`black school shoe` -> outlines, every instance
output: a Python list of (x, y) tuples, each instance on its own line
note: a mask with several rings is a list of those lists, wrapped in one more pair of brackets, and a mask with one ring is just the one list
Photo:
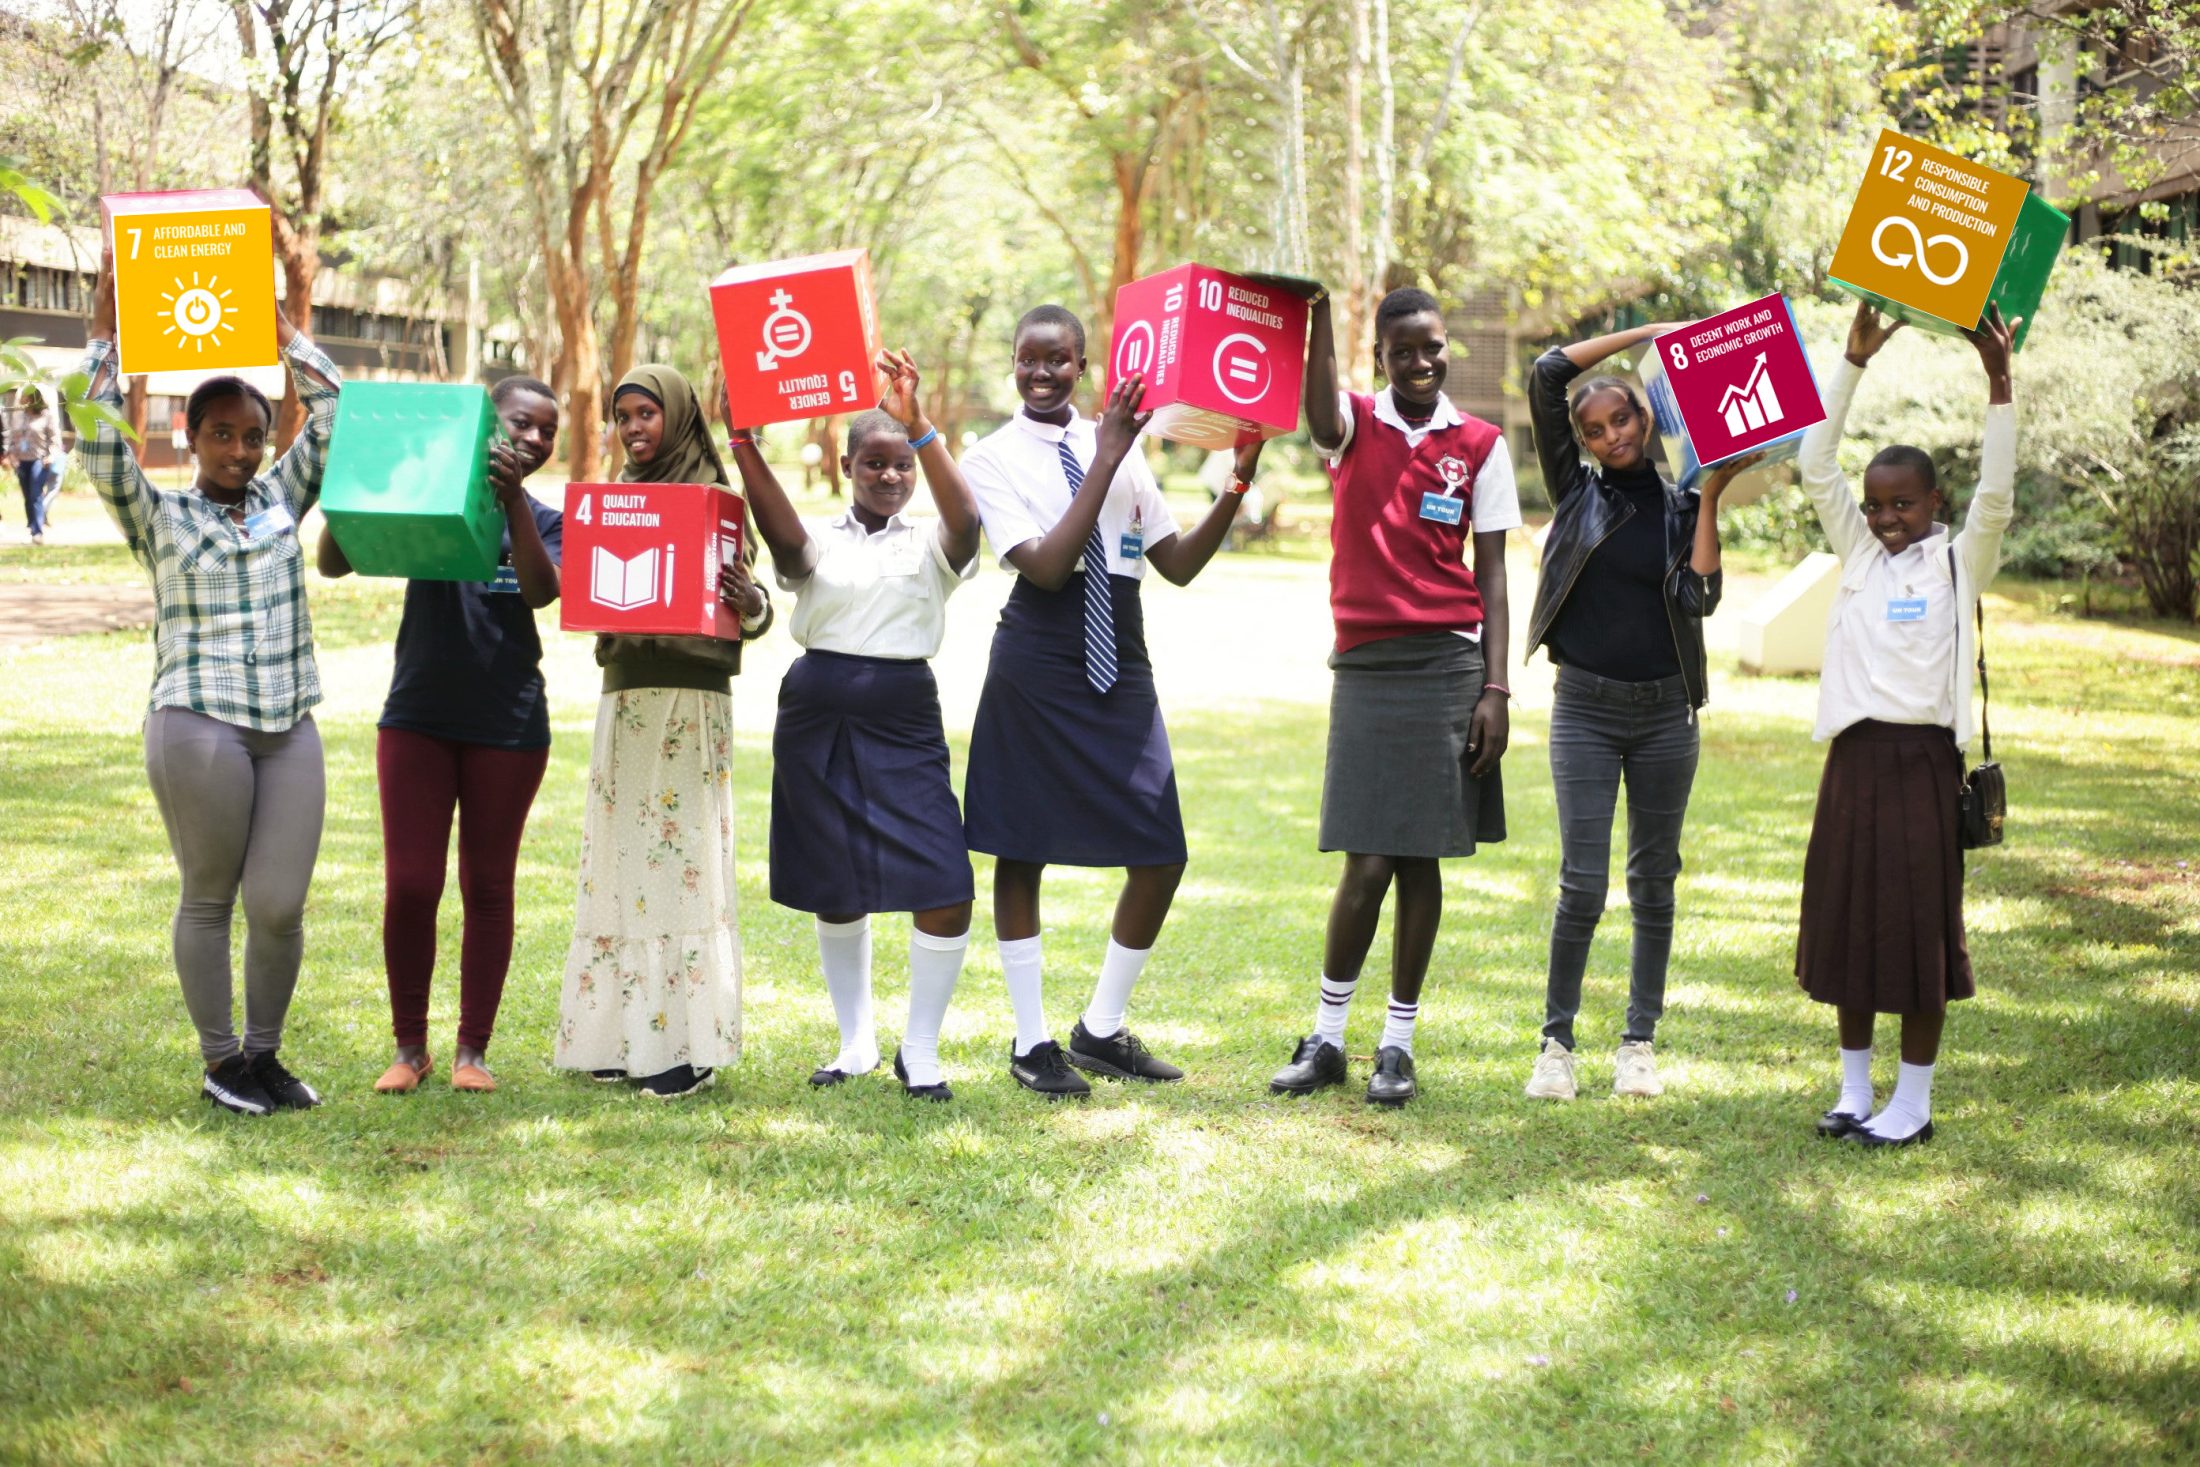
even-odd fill
[(911, 1084), (900, 1050), (897, 1046), (893, 1061), (893, 1073), (903, 1086), (909, 1098), (940, 1102), (946, 1102), (952, 1099), (952, 1089), (944, 1082), (919, 1086)]
[(641, 1092), (654, 1098), (668, 1100), (680, 1098), (698, 1093), (714, 1082), (714, 1071), (708, 1067), (699, 1069), (687, 1064), (683, 1064), (643, 1079), (638, 1083)]
[(272, 1050), (248, 1057), (247, 1061), (254, 1079), (277, 1109), (315, 1109), (322, 1101), (315, 1090), (293, 1074), (280, 1062), (277, 1051)]
[(1070, 1063), (1085, 1071), (1120, 1080), (1134, 1079), (1151, 1082), (1172, 1082), (1183, 1079), (1183, 1071), (1152, 1056), (1141, 1041), (1125, 1027), (1105, 1039), (1092, 1036), (1080, 1019), (1073, 1027), (1067, 1052)]
[(1934, 1125), (1929, 1119), (1918, 1131), (1907, 1137), (1894, 1139), (1877, 1136), (1859, 1126), (1842, 1138), (1847, 1142), (1866, 1148), (1892, 1148), (1914, 1146), (1930, 1141), (1934, 1133)]
[(1024, 1055), (1018, 1056), (1011, 1050), (1011, 1073), (1016, 1082), (1028, 1089), (1052, 1099), (1089, 1097), (1089, 1083), (1071, 1067), (1059, 1043), (1050, 1039), (1036, 1045)]
[(206, 1070), (202, 1078), (202, 1095), (213, 1105), (236, 1114), (257, 1117), (271, 1115), (276, 1104), (255, 1076), (251, 1062), (241, 1052)]
[(1860, 1117), (1836, 1110), (1829, 1110), (1821, 1115), (1815, 1124), (1816, 1133), (1823, 1139), (1840, 1139), (1861, 1128), (1868, 1117)]
[(1306, 1095), (1327, 1087), (1345, 1083), (1349, 1077), (1346, 1057), (1339, 1046), (1313, 1036), (1308, 1036), (1299, 1042), (1289, 1063), (1275, 1074), (1269, 1083), (1271, 1094)]
[(1394, 1046), (1378, 1048), (1375, 1067), (1366, 1089), (1366, 1098), (1369, 1103), (1393, 1107), (1401, 1107), (1418, 1095), (1413, 1058), (1408, 1051)]

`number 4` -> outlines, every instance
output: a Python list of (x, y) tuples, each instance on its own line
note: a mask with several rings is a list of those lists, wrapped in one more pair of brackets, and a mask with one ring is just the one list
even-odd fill
[(573, 512), (572, 516), (576, 523), (586, 526), (592, 524), (591, 495), (584, 494)]

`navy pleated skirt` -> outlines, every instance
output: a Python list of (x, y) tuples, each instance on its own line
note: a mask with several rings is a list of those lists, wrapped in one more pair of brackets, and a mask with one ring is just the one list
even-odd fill
[(800, 911), (836, 915), (927, 910), (972, 900), (973, 880), (952, 783), (936, 683), (928, 662), (874, 658), (811, 650), (792, 663), (781, 684), (775, 729), (770, 838), (770, 890), (773, 901)]
[(1019, 576), (998, 623), (972, 737), (964, 804), (968, 847), (1008, 860), (1093, 867), (1178, 864), (1186, 861), (1187, 850), (1173, 762), (1144, 639), (1139, 580), (1110, 577), (1118, 663), (1118, 680), (1106, 694), (1088, 683), (1084, 659), (1084, 584), (1075, 574), (1061, 591), (1045, 591)]

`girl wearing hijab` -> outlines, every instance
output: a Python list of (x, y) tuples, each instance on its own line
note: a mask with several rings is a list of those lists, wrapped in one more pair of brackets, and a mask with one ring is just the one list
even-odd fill
[[(741, 980), (733, 850), (731, 678), (740, 671), (741, 643), (707, 637), (600, 635), (595, 654), (604, 671), (592, 755), (579, 873), (576, 924), (563, 982), (555, 1063), (611, 1084), (633, 1079), (643, 1093), (665, 1100), (697, 1093), (739, 1055)], [(621, 482), (711, 484), (733, 488), (690, 384), (672, 367), (645, 364), (620, 379), (613, 396), (614, 428), (627, 454)], [(722, 571), (719, 595), (740, 617), (743, 640), (763, 634), (772, 620), (771, 602), (742, 562)]]

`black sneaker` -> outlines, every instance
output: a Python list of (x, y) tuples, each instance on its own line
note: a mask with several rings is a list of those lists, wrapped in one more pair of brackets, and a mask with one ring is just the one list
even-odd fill
[(640, 1090), (651, 1097), (666, 1100), (680, 1098), (700, 1092), (714, 1083), (714, 1071), (709, 1068), (698, 1068), (684, 1064), (644, 1078), (639, 1083)]
[(1114, 1079), (1133, 1079), (1154, 1082), (1172, 1082), (1183, 1079), (1184, 1071), (1150, 1055), (1143, 1043), (1126, 1028), (1104, 1039), (1093, 1037), (1080, 1019), (1073, 1028), (1067, 1053), (1071, 1063), (1082, 1069)]
[(1289, 1064), (1275, 1073), (1268, 1086), (1273, 1094), (1306, 1095), (1327, 1087), (1345, 1083), (1348, 1078), (1346, 1057), (1339, 1046), (1313, 1036), (1300, 1040)]
[(277, 1051), (272, 1050), (248, 1057), (248, 1062), (254, 1078), (276, 1108), (301, 1110), (315, 1108), (322, 1102), (315, 1090), (293, 1074), (280, 1062)]
[(1394, 1107), (1402, 1106), (1417, 1095), (1413, 1058), (1408, 1051), (1394, 1046), (1381, 1048), (1377, 1051), (1375, 1068), (1367, 1087), (1366, 1098), (1369, 1103)]
[(900, 1050), (897, 1046), (893, 1061), (893, 1073), (903, 1086), (908, 1097), (938, 1102), (946, 1102), (952, 1100), (952, 1091), (945, 1082), (920, 1086), (911, 1084)]
[(595, 1082), (605, 1084), (615, 1084), (625, 1082), (629, 1077), (627, 1072), (620, 1068), (605, 1068), (589, 1071), (589, 1077)]
[(1090, 1095), (1089, 1083), (1071, 1068), (1059, 1043), (1050, 1039), (1042, 1042), (1020, 1057), (1012, 1052), (1011, 1075), (1018, 1083), (1028, 1089), (1051, 1098), (1082, 1098)]
[(267, 1116), (275, 1109), (275, 1103), (256, 1078), (251, 1063), (240, 1053), (206, 1070), (202, 1080), (202, 1093), (209, 1102), (233, 1113), (250, 1116)]

